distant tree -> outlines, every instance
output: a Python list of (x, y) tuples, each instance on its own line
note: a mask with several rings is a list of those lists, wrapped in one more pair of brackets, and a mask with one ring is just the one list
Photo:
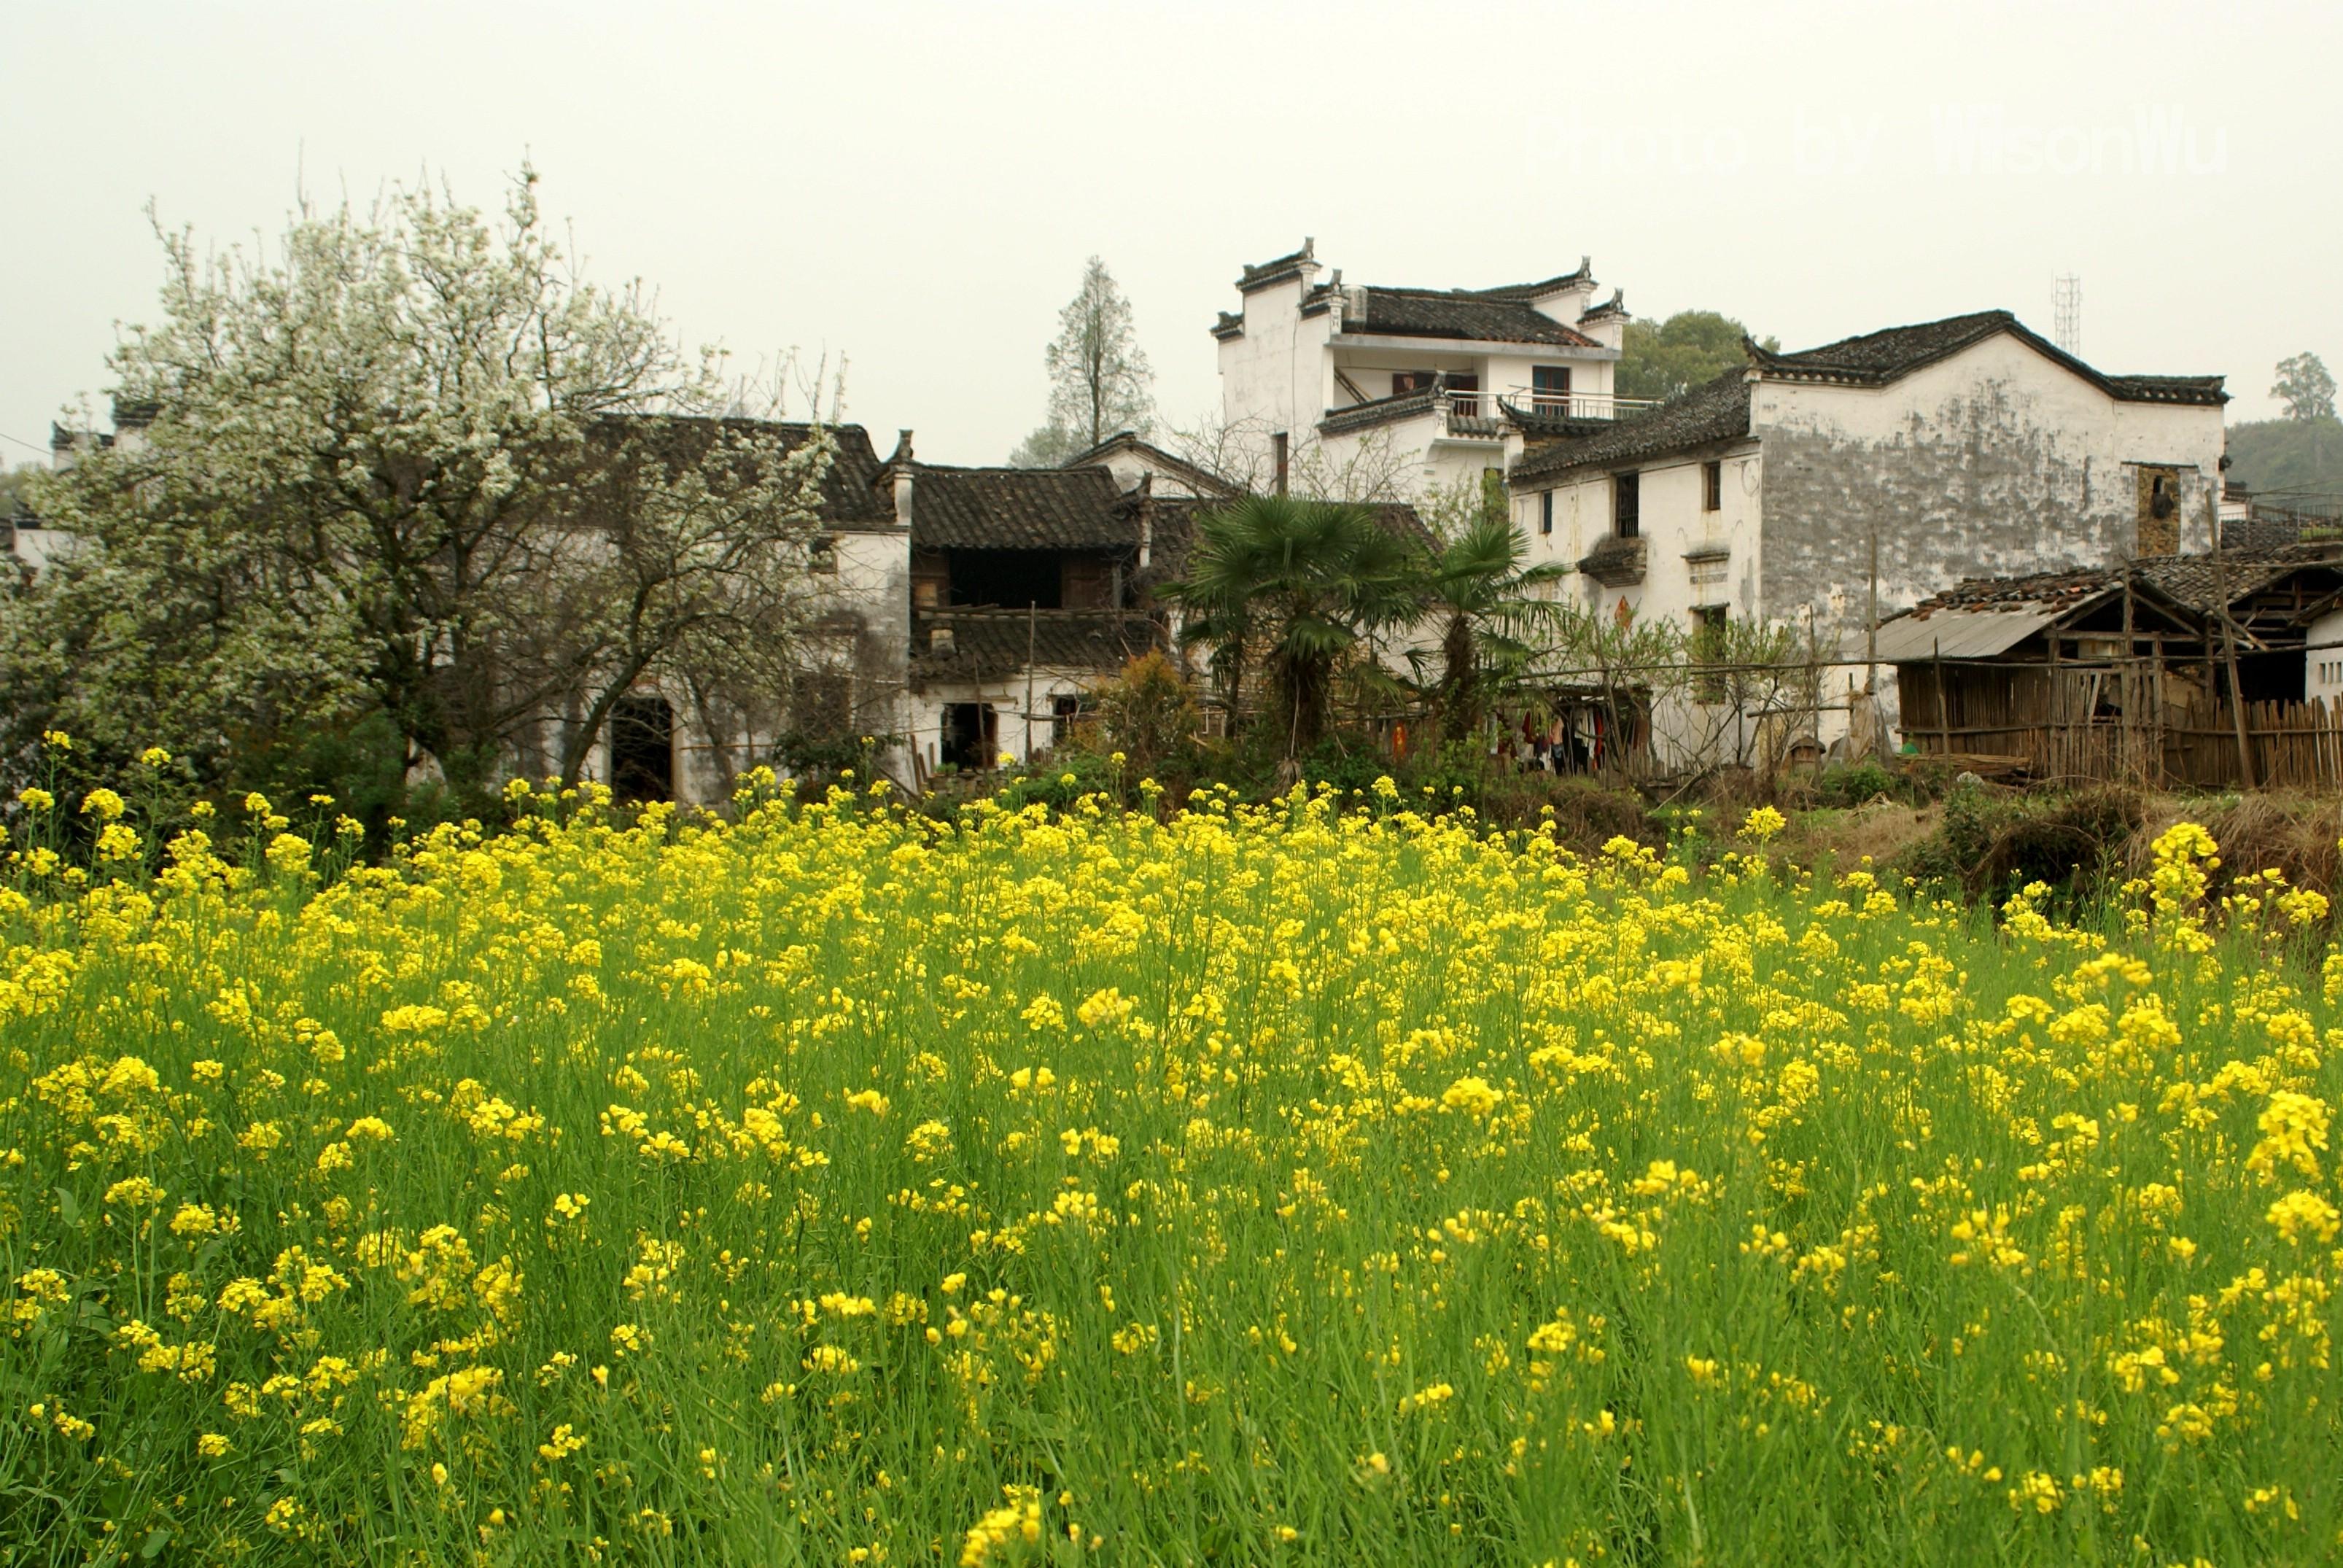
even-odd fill
[(2331, 415), (2307, 418), (2279, 418), (2238, 424), (2227, 429), (2227, 448), (2232, 462), (2229, 477), (2254, 492), (2275, 498), (2283, 495), (2343, 497), (2343, 423)]
[[(1730, 367), (1745, 362), (1744, 345), (1746, 330), (1739, 321), (1713, 311), (1686, 309), (1658, 324), (1631, 319), (1625, 327), (1623, 355), (1614, 382), (1619, 396), (1638, 398), (1670, 398), (1714, 378)], [(1759, 341), (1767, 351), (1778, 350), (1778, 340), (1770, 337)]]
[(1018, 467), (1053, 466), (1122, 430), (1151, 436), (1154, 421), (1151, 368), (1134, 335), (1131, 308), (1100, 256), (1089, 258), (1078, 295), (1061, 311), (1059, 334), (1045, 349), (1045, 365), (1052, 384), (1047, 420), (1019, 447), (1010, 460)]
[(2295, 420), (2335, 419), (2337, 383), (2318, 355), (2307, 351), (2280, 361), (2276, 367), (2277, 380), (2270, 394), (2286, 404), (2286, 417)]
[(1046, 424), (1036, 428), (1013, 449), (1007, 459), (1010, 467), (1037, 468), (1058, 467), (1096, 443), (1086, 443), (1075, 433), (1054, 424)]

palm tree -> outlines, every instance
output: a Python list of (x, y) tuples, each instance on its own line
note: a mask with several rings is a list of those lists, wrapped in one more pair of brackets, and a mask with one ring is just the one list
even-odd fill
[(1415, 551), (1367, 506), (1274, 496), (1250, 496), (1200, 518), (1185, 579), (1168, 595), (1190, 613), (1186, 638), (1211, 646), (1232, 708), (1241, 699), (1247, 649), (1257, 643), (1270, 669), (1285, 757), (1289, 763), (1316, 744), (1324, 733), (1334, 670), (1340, 660), (1373, 633), (1409, 619), (1421, 606), (1421, 574)]
[(1543, 591), (1566, 576), (1570, 568), (1556, 562), (1526, 567), (1527, 546), (1500, 505), (1482, 507), (1433, 557), (1426, 572), (1425, 594), (1430, 612), (1442, 619), (1438, 676), (1430, 688), (1433, 714), (1443, 735), (1467, 735), (1481, 722), (1492, 688), (1506, 685), (1537, 655), (1542, 643), (1534, 634), (1550, 628), (1564, 607)]

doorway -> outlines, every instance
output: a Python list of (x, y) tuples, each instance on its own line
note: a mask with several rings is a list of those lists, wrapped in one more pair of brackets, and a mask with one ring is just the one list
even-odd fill
[(610, 713), (611, 786), (615, 798), (624, 801), (641, 802), (672, 800), (674, 794), (674, 723), (672, 708), (664, 697), (630, 696), (618, 699)]
[(949, 703), (943, 707), (940, 762), (967, 772), (990, 768), (997, 755), (997, 715), (990, 704), (975, 702)]

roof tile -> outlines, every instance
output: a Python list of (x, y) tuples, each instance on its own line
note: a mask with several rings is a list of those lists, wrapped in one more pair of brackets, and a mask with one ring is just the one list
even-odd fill
[(921, 464), (914, 471), (912, 539), (916, 548), (1084, 549), (1131, 549), (1136, 547), (1135, 523), (1118, 504), (1123, 495), (1111, 472), (1101, 466), (1061, 469), (960, 468)]

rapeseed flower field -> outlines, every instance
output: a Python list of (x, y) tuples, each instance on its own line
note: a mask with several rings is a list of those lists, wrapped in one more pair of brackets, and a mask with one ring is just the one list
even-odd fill
[(2208, 898), (2217, 845), (2177, 828), (2121, 909), (2071, 926), (2021, 893), (1993, 920), (1873, 877), (1769, 868), (1763, 811), (1721, 858), (1614, 844), (1596, 857), (1376, 796), (1126, 811), (1094, 797), (1059, 815), (978, 804), (947, 823), (843, 790), (803, 807), (749, 783), (725, 820), (608, 810), (517, 787), (513, 829), (441, 829), (367, 868), (248, 800), (255, 852), (233, 864), (199, 831), (148, 859), (117, 795), (25, 800), (23, 820), (82, 812), (95, 848), (83, 871), (19, 837), (0, 976), (0, 1561), (28, 1562), (1488, 1563), (2313, 1563), (2343, 1554), (2343, 1392), (2331, 1363), (2339, 1243), (2331, 1114), (2343, 1081), (2343, 960), (2320, 946), (2325, 900), (2268, 880)]

